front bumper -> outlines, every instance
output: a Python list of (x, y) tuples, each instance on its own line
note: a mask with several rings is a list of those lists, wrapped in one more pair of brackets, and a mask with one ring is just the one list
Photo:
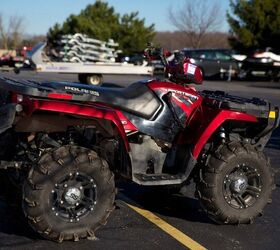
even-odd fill
[(279, 108), (277, 108), (279, 107), (275, 108), (275, 110), (271, 110), (269, 113), (269, 120), (271, 120), (271, 121), (274, 125), (274, 126), (276, 129), (279, 125), (280, 121), (280, 117)]
[(256, 137), (258, 138), (257, 140), (256, 147), (261, 151), (262, 151), (269, 140), (273, 131), (279, 126), (280, 122), (280, 112), (278, 107), (274, 107), (276, 108), (270, 110), (268, 114), (268, 118), (267, 125), (263, 131)]

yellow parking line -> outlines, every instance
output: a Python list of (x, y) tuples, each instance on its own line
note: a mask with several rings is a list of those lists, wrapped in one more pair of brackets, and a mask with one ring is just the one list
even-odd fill
[(206, 248), (201, 245), (197, 242), (192, 239), (188, 236), (177, 229), (160, 218), (151, 212), (147, 210), (138, 207), (125, 202), (125, 204), (133, 210), (141, 215), (154, 224), (160, 228), (165, 232), (174, 238), (189, 249), (201, 250), (205, 250)]

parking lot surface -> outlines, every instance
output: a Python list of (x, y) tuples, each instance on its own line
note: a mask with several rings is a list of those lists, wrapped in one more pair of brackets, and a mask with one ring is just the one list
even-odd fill
[[(109, 219), (108, 224), (97, 232), (95, 240), (83, 240), (75, 243), (67, 242), (60, 244), (48, 241), (43, 239), (32, 231), (22, 218), (6, 205), (4, 201), (0, 199), (0, 249), (111, 249), (183, 249), (188, 248), (201, 249), (205, 248), (210, 249), (279, 249), (280, 241), (280, 218), (279, 214), (280, 200), (280, 129), (278, 128), (273, 134), (265, 150), (271, 161), (275, 174), (276, 189), (273, 194), (273, 203), (267, 206), (264, 215), (256, 220), (252, 225), (241, 225), (237, 226), (217, 225), (207, 218), (199, 206), (198, 201), (193, 197), (194, 186), (192, 185), (185, 190), (184, 195), (169, 195), (165, 192), (145, 187), (141, 187), (134, 184), (122, 181), (118, 182), (119, 193), (116, 202), (116, 209)], [(214, 81), (205, 81), (205, 83), (197, 89), (223, 90), (238, 95), (251, 97), (255, 96), (269, 100), (274, 105), (280, 106), (280, 83), (270, 82), (236, 82)], [(37, 80), (64, 81), (77, 81), (76, 75), (40, 74), (29, 72), (24, 72), (19, 75), (11, 73), (3, 73), (4, 76)], [(134, 81), (145, 78), (140, 76), (106, 76), (104, 86), (114, 87), (121, 86), (126, 86)]]

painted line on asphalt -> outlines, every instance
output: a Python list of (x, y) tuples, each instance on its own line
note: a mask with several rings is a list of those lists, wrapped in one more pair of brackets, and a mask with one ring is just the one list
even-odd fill
[(145, 209), (141, 208), (138, 206), (130, 204), (131, 203), (135, 203), (130, 201), (130, 199), (123, 195), (119, 195), (122, 199), (125, 204), (133, 210), (157, 226), (165, 232), (185, 246), (190, 249), (197, 250), (206, 250), (206, 248), (179, 230), (162, 219), (153, 213)]

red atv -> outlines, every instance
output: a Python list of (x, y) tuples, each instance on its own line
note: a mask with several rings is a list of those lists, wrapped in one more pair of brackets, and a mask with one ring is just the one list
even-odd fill
[(72, 83), (41, 82), (8, 79), (4, 77), (0, 78), (1, 96), (0, 121), (0, 168), (6, 173), (4, 181), (11, 183), (9, 191), (13, 189), (12, 184), (22, 188), (22, 205), (24, 213), (33, 229), (48, 239), (59, 241), (72, 240), (94, 236), (95, 231), (106, 222), (114, 207), (115, 191), (115, 176), (121, 176), (141, 185), (178, 187), (186, 185), (193, 178), (197, 185), (197, 196), (208, 216), (218, 223), (227, 224), (251, 223), (255, 217), (261, 215), (266, 204), (271, 201), (271, 195), (274, 184), (269, 162), (262, 152), (272, 132), (279, 124), (279, 110), (263, 100), (255, 98), (247, 99), (234, 96), (218, 91), (214, 92), (210, 91), (199, 92), (187, 84), (202, 82), (200, 69), (178, 53), (172, 62), (167, 62), (162, 49), (148, 48), (147, 56), (158, 56), (164, 63), (168, 80), (152, 80), (145, 82), (137, 82), (126, 88), (114, 88), (96, 87)]

